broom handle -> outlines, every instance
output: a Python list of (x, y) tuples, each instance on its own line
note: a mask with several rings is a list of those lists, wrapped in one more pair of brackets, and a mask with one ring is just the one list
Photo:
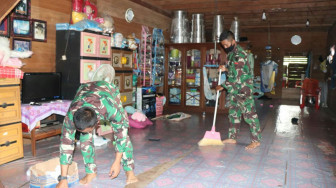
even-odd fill
[[(216, 120), (217, 110), (218, 102), (219, 90), (217, 90), (216, 95), (215, 111), (214, 112), (213, 124), (212, 127), (211, 132), (215, 132), (215, 126)], [(220, 85), (221, 81), (221, 74), (222, 72), (220, 68), (219, 74), (218, 85)]]

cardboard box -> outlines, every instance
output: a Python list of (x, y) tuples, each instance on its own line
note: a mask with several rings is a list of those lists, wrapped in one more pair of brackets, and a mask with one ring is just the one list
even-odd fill
[[(57, 179), (60, 174), (60, 165), (59, 158), (54, 158), (47, 161), (39, 163), (34, 165), (29, 168), (30, 174), (30, 188), (54, 188), (58, 184), (58, 180)], [(76, 185), (79, 181), (78, 171), (77, 164), (76, 162), (71, 162), (73, 163), (69, 166), (68, 173), (68, 183), (69, 187)]]

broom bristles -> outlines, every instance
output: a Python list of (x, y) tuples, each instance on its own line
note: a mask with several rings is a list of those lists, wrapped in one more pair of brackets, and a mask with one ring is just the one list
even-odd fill
[(204, 146), (217, 145), (224, 145), (222, 141), (221, 140), (213, 139), (208, 139), (204, 138), (198, 142), (199, 147), (200, 146)]

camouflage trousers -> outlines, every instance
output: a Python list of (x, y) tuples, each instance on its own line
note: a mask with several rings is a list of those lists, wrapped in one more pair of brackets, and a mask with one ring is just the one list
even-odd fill
[[(95, 162), (95, 152), (93, 135), (90, 133), (86, 133), (88, 134), (81, 134), (80, 137), (80, 141), (81, 145), (80, 146), (85, 166), (85, 169), (86, 173), (95, 173), (97, 172), (97, 168)], [(121, 159), (122, 166), (125, 171), (130, 171), (134, 169), (133, 151), (133, 147), (129, 137), (127, 136), (126, 142), (125, 145), (125, 150), (122, 156), (122, 161)]]
[(259, 121), (258, 116), (255, 109), (255, 105), (253, 97), (248, 97), (237, 95), (231, 95), (229, 98), (229, 114), (228, 116), (230, 124), (228, 135), (229, 139), (237, 139), (237, 134), (238, 134), (241, 123), (241, 116), (243, 115), (245, 122), (249, 125), (251, 134), (251, 138), (252, 142), (260, 142), (261, 138), (260, 122)]

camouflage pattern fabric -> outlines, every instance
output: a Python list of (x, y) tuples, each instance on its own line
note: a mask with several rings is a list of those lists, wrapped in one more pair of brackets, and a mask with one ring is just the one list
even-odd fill
[[(92, 82), (84, 84), (80, 86), (74, 99), (72, 102), (64, 120), (62, 131), (60, 149), (60, 163), (63, 165), (71, 164), (73, 159), (74, 143), (76, 131), (73, 120), (73, 116), (77, 109), (84, 107), (90, 107), (94, 109), (99, 120), (107, 120), (109, 121), (114, 133), (115, 147), (115, 152), (123, 153), (122, 158), (122, 165), (125, 171), (129, 171), (134, 169), (133, 150), (132, 144), (128, 136), (129, 123), (127, 113), (124, 109), (121, 102), (119, 89), (115, 86), (104, 81), (100, 81), (98, 82)], [(85, 165), (86, 173), (93, 173), (97, 171), (95, 161), (94, 141), (91, 133), (81, 134), (80, 140), (81, 144), (81, 150)]]
[(228, 72), (227, 79), (222, 85), (227, 91), (228, 95), (229, 113), (228, 117), (229, 117), (230, 126), (229, 131), (229, 138), (233, 139), (237, 139), (237, 133), (238, 135), (241, 119), (242, 114), (245, 121), (250, 127), (252, 142), (259, 142), (261, 138), (260, 122), (256, 113), (254, 100), (252, 96), (253, 86), (253, 82), (251, 68), (247, 58), (247, 53), (237, 44), (233, 51), (228, 53), (227, 59), (228, 61)]

